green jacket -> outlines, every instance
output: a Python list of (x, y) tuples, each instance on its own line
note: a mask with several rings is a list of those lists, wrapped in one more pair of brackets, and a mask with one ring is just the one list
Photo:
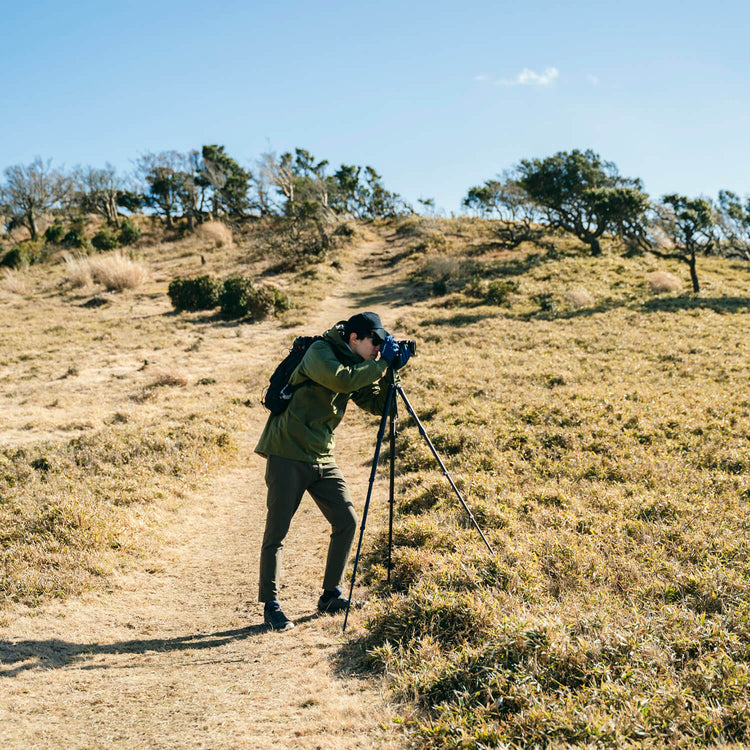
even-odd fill
[(366, 361), (352, 351), (343, 338), (343, 324), (339, 323), (324, 334), (324, 340), (316, 342), (311, 346), (290, 378), (290, 384), (305, 383), (294, 394), (287, 409), (281, 414), (269, 417), (255, 449), (256, 453), (265, 457), (273, 455), (306, 462), (323, 464), (333, 462), (335, 440), (333, 432), (343, 417), (350, 398), (361, 408), (379, 416), (385, 408), (388, 390), (384, 376), (389, 366), (382, 360)]

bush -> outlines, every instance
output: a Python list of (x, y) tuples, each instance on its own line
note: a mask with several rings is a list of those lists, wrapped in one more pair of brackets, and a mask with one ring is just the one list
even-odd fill
[(5, 254), (0, 262), (0, 266), (17, 270), (26, 268), (31, 265), (40, 261), (41, 256), (37, 247), (32, 242), (26, 242), (14, 246)]
[(30, 263), (28, 251), (21, 246), (15, 246), (6, 253), (0, 262), (0, 266), (13, 269), (21, 269), (27, 267)]
[(120, 243), (114, 233), (106, 229), (103, 229), (94, 236), (91, 241), (92, 244), (97, 250), (104, 251), (112, 250), (118, 248)]
[(280, 289), (274, 286), (270, 286), (269, 288), (273, 296), (274, 312), (283, 312), (295, 307), (293, 300)]
[(223, 287), (220, 281), (208, 275), (191, 278), (176, 278), (169, 284), (168, 294), (175, 309), (189, 311), (213, 309), (219, 305), (219, 299)]
[(76, 249), (83, 249), (87, 247), (88, 243), (82, 232), (76, 229), (71, 229), (63, 238), (61, 244), (66, 247)]
[(45, 241), (50, 244), (60, 244), (61, 241), (65, 233), (64, 227), (60, 224), (52, 224), (45, 232)]
[(223, 314), (231, 318), (249, 317), (255, 320), (263, 319), (274, 312), (275, 304), (275, 297), (273, 292), (266, 287), (255, 285), (249, 277), (235, 276), (227, 279), (224, 283), (224, 287), (219, 297), (219, 302)]
[(141, 230), (135, 223), (128, 219), (124, 221), (120, 229), (118, 238), (121, 245), (127, 245), (132, 244), (140, 238), (141, 234)]
[(501, 279), (497, 279), (488, 281), (480, 279), (474, 279), (466, 288), (467, 293), (474, 297), (480, 299), (484, 304), (503, 305), (508, 301), (508, 295), (517, 290), (517, 284), (513, 281)]

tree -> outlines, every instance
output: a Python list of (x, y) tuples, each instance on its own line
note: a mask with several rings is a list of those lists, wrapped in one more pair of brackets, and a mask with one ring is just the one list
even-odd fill
[(184, 157), (175, 151), (165, 151), (158, 154), (148, 153), (141, 156), (136, 163), (136, 173), (145, 182), (144, 199), (146, 204), (164, 215), (167, 228), (172, 228), (174, 215), (180, 206), (180, 192), (183, 188), (182, 182), (184, 176), (181, 169)]
[(499, 233), (501, 237), (509, 246), (514, 247), (524, 241), (535, 239), (538, 232), (533, 228), (541, 219), (539, 210), (526, 191), (520, 184), (515, 174), (508, 170), (498, 179), (485, 181), (483, 185), (470, 188), (463, 202), (464, 206), (486, 217), (496, 216), (501, 222)]
[(225, 147), (218, 145), (204, 145), (201, 152), (202, 160), (200, 171), (200, 178), (206, 186), (210, 186), (213, 193), (213, 214), (216, 218), (223, 213), (234, 218), (241, 218), (245, 216), (250, 207), (248, 192), (249, 183), (252, 179), (252, 173), (244, 169), (232, 158), (225, 151)]
[(678, 259), (688, 264), (694, 293), (700, 292), (700, 288), (696, 266), (696, 259), (698, 252), (708, 255), (713, 250), (716, 240), (714, 229), (715, 225), (715, 213), (710, 201), (704, 198), (691, 199), (679, 194), (664, 195), (661, 203), (656, 209), (656, 229), (660, 230), (666, 241), (667, 249), (662, 251), (655, 243), (650, 251), (661, 257)]
[(648, 196), (644, 193), (640, 180), (621, 177), (614, 163), (604, 161), (591, 150), (560, 152), (551, 157), (521, 161), (517, 169), (520, 176), (518, 182), (533, 202), (543, 210), (551, 227), (567, 230), (590, 246), (592, 255), (601, 255), (600, 237), (606, 232), (612, 232), (626, 239), (628, 235), (644, 225), (646, 212), (650, 204)]
[(371, 166), (342, 165), (333, 176), (332, 185), (329, 186), (331, 205), (336, 213), (352, 216), (358, 219), (372, 219), (394, 216), (399, 213), (401, 201), (400, 196), (387, 190), (384, 186), (382, 176)]
[(86, 212), (96, 213), (104, 218), (108, 225), (118, 227), (120, 222), (119, 205), (118, 199), (125, 193), (125, 181), (117, 175), (116, 170), (111, 164), (107, 163), (104, 169), (97, 169), (90, 166), (77, 170), (74, 179), (80, 195), (79, 200), (82, 209)]
[(33, 239), (37, 239), (39, 232), (39, 222), (45, 214), (58, 205), (71, 192), (71, 180), (61, 172), (51, 168), (51, 160), (44, 162), (38, 157), (28, 165), (14, 165), (5, 169), (6, 182), (0, 189), (0, 199), (5, 206), (5, 210), (11, 217), (10, 221), (27, 227)]
[(750, 197), (746, 197), (744, 201), (736, 194), (730, 191), (721, 190), (719, 194), (716, 215), (717, 229), (722, 239), (721, 244), (725, 255), (737, 257), (750, 260)]

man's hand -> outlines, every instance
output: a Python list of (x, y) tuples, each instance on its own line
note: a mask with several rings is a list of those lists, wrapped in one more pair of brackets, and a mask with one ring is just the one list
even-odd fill
[(398, 355), (393, 365), (395, 369), (399, 369), (403, 367), (407, 363), (411, 356), (411, 352), (409, 350), (406, 346), (401, 346), (397, 344), (399, 350)]
[(398, 344), (392, 335), (388, 335), (381, 346), (380, 353), (381, 357), (391, 366), (394, 362), (395, 358), (399, 355), (399, 346)]

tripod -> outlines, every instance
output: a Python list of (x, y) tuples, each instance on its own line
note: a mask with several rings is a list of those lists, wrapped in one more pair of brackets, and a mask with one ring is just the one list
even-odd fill
[(380, 422), (364, 508), (362, 514), (359, 539), (353, 567), (348, 603), (342, 629), (345, 633), (349, 614), (369, 508), (374, 482), (387, 422), (390, 415), (389, 442), (390, 440), (389, 515), (387, 581), (390, 586), (391, 578), (393, 537), (394, 503), (395, 450), (398, 416), (398, 400), (396, 396), (400, 396), (409, 414), (414, 420), (420, 434), (425, 440), (453, 490), (490, 553), (494, 556), (494, 552), (473, 514), (455, 484), (406, 395), (400, 383), (396, 381), (395, 371), (391, 369), (391, 379), (384, 409)]

